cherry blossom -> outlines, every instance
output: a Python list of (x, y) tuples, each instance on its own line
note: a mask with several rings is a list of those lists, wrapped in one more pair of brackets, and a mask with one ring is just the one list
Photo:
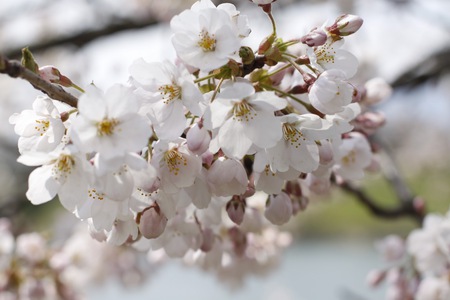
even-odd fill
[(125, 157), (126, 153), (130, 152), (139, 151), (147, 144), (147, 140), (152, 134), (151, 128), (148, 125), (148, 121), (138, 114), (139, 106), (139, 101), (133, 95), (131, 89), (120, 85), (114, 85), (103, 94), (101, 90), (93, 86), (88, 87), (85, 94), (80, 97), (78, 105), (79, 114), (73, 121), (71, 135), (73, 141), (81, 151), (88, 153), (94, 151), (99, 153), (107, 159), (111, 159), (115, 157)]
[[(172, 40), (173, 45), (179, 57), (187, 64), (207, 72), (224, 65), (231, 59), (239, 61), (238, 51), (241, 45), (239, 36), (236, 34), (235, 25), (227, 11), (209, 5), (205, 8), (200, 6), (196, 9), (195, 5), (192, 10), (186, 10), (172, 19), (170, 24), (174, 34)], [(212, 2), (208, 0), (204, 0), (198, 3), (206, 5)]]
[(253, 145), (263, 148), (273, 147), (282, 138), (281, 121), (274, 116), (275, 111), (280, 110), (286, 106), (286, 100), (278, 97), (273, 92), (259, 92), (255, 93), (253, 86), (247, 81), (238, 81), (224, 84), (223, 88), (218, 95), (216, 100), (210, 105), (212, 129), (219, 128), (217, 135), (213, 138), (217, 140), (217, 144), (227, 156), (240, 159), (249, 152)]
[(33, 103), (33, 110), (25, 110), (18, 114), (14, 114), (9, 118), (9, 122), (14, 125), (15, 133), (20, 136), (18, 144), (19, 152), (22, 153), (32, 151), (38, 151), (49, 152), (55, 149), (60, 144), (66, 130), (66, 129), (61, 119), (60, 114), (56, 107), (53, 103), (51, 99), (45, 96), (39, 96)]

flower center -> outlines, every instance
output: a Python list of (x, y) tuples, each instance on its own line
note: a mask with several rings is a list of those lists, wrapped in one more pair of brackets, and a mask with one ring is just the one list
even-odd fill
[(39, 132), (40, 136), (43, 136), (44, 134), (48, 129), (50, 125), (50, 122), (47, 120), (35, 120), (36, 126), (35, 125), (35, 130)]
[(67, 177), (71, 172), (72, 168), (75, 163), (75, 161), (72, 156), (65, 154), (63, 154), (59, 156), (59, 157), (52, 167), (52, 177), (56, 180), (65, 180)]
[(113, 134), (115, 128), (119, 123), (119, 121), (113, 118), (114, 119), (108, 119), (106, 118), (101, 121), (97, 123), (96, 128), (97, 126), (97, 135), (102, 136), (109, 136)]
[(216, 41), (215, 36), (214, 34), (210, 35), (206, 30), (202, 30), (199, 35), (200, 39), (198, 43), (198, 44), (203, 51), (206, 52), (210, 52), (215, 50), (216, 46)]
[(167, 166), (169, 171), (174, 173), (174, 175), (178, 175), (178, 174), (180, 170), (180, 165), (184, 165), (185, 166), (187, 165), (187, 161), (185, 157), (184, 157), (178, 152), (176, 148), (175, 148), (165, 152), (164, 156), (164, 160)]
[(319, 47), (314, 51), (318, 62), (327, 63), (334, 63), (335, 61), (335, 56), (334, 56), (336, 53), (332, 47), (329, 46), (331, 45), (326, 44), (320, 47)]
[(356, 162), (356, 152), (353, 150), (351, 150), (347, 155), (342, 158), (342, 162), (344, 165), (348, 165), (353, 164)]
[(175, 84), (170, 84), (172, 85), (163, 85), (158, 88), (158, 91), (159, 89), (161, 96), (162, 94), (164, 104), (169, 104), (172, 100), (176, 99), (180, 99), (181, 93), (181, 87)]
[(96, 189), (89, 189), (88, 192), (88, 196), (93, 200), (104, 200), (104, 194), (102, 193), (97, 192)]
[(302, 141), (306, 140), (303, 135), (301, 131), (300, 131), (292, 124), (288, 123), (284, 123), (282, 127), (283, 135), (284, 139), (292, 145), (290, 146), (294, 146), (297, 148), (301, 145), (301, 141)]
[(235, 103), (233, 107), (232, 112), (234, 116), (233, 119), (239, 121), (245, 121), (247, 122), (255, 117), (257, 114), (249, 104), (244, 100), (240, 101), (242, 102), (236, 103)]

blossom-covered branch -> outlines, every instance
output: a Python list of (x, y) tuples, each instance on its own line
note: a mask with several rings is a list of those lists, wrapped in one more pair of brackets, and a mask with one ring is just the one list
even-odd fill
[(52, 99), (61, 101), (73, 107), (77, 107), (77, 103), (78, 101), (76, 97), (67, 92), (62, 88), (43, 79), (42, 77), (21, 65), (19, 61), (9, 60), (4, 56), (0, 53), (0, 72), (9, 76), (15, 78), (19, 77), (27, 81), (35, 88), (43, 92), (48, 95)]

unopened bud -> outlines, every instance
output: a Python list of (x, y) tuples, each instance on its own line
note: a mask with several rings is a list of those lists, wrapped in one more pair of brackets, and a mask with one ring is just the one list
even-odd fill
[(285, 186), (285, 190), (287, 194), (294, 198), (300, 197), (302, 196), (302, 192), (301, 187), (298, 181), (299, 180), (290, 180), (292, 181), (287, 181)]
[(366, 279), (366, 283), (371, 287), (376, 287), (385, 279), (386, 275), (386, 271), (380, 270), (372, 270), (367, 274)]
[(334, 24), (326, 28), (331, 34), (339, 36), (347, 36), (352, 34), (356, 32), (361, 27), (363, 23), (363, 19), (358, 16), (347, 14), (346, 14), (337, 18)]
[(62, 112), (60, 115), (61, 121), (64, 122), (68, 120), (70, 116), (69, 112)]
[(309, 173), (306, 179), (306, 183), (311, 192), (321, 195), (328, 193), (330, 189), (331, 185), (329, 178), (319, 177), (311, 173)]
[(373, 78), (365, 83), (364, 88), (365, 88), (365, 92), (362, 98), (362, 103), (367, 105), (371, 105), (376, 104), (388, 98), (392, 93), (392, 88), (384, 79), (380, 78)]
[(38, 73), (41, 78), (48, 82), (58, 84), (65, 87), (72, 87), (82, 92), (84, 92), (80, 87), (75, 84), (67, 77), (61, 74), (59, 70), (55, 67), (50, 65), (48, 65), (39, 68)]
[(39, 71), (39, 67), (34, 58), (30, 50), (27, 47), (22, 49), (22, 57), (21, 64), (26, 68), (30, 70), (35, 73), (38, 73)]
[(239, 56), (241, 57), (243, 65), (248, 65), (253, 63), (255, 59), (255, 56), (253, 51), (250, 47), (246, 46), (244, 46), (239, 49)]
[(271, 35), (267, 37), (263, 39), (263, 40), (260, 44), (258, 50), (258, 54), (262, 55), (266, 53), (266, 51), (267, 51), (271, 48), (273, 43), (274, 43), (276, 37), (275, 35)]
[(190, 151), (191, 151), (195, 154), (200, 155), (202, 154), (208, 149), (211, 139), (210, 135), (208, 131), (205, 127), (198, 123), (196, 123), (191, 127), (187, 133), (186, 137), (187, 145)]
[(310, 85), (314, 84), (315, 80), (316, 82), (316, 77), (314, 77), (314, 76), (310, 74), (305, 72), (305, 73), (302, 74), (303, 79), (306, 84)]
[(297, 85), (291, 88), (288, 93), (293, 94), (301, 94), (308, 93), (308, 92), (310, 85), (306, 84), (307, 83), (303, 83), (299, 85)]
[(414, 208), (419, 214), (424, 215), (424, 214), (426, 210), (425, 200), (421, 197), (417, 196), (413, 199), (413, 206)]
[(321, 165), (327, 165), (333, 161), (334, 157), (334, 152), (332, 147), (331, 142), (325, 140), (320, 142), (322, 143), (321, 144), (319, 148), (319, 157), (320, 161), (319, 161)]
[(230, 228), (228, 231), (229, 237), (233, 244), (233, 249), (237, 256), (243, 256), (247, 247), (247, 238), (246, 234), (242, 232), (237, 226)]
[(245, 198), (253, 196), (255, 193), (255, 188), (254, 181), (252, 180), (250, 180), (248, 184), (247, 189), (244, 194), (241, 195)]
[(281, 225), (287, 222), (292, 217), (293, 211), (292, 203), (290, 197), (285, 193), (283, 192), (275, 196), (270, 196), (266, 204), (266, 208), (264, 214), (267, 219), (272, 223), (276, 225)]
[(202, 163), (208, 166), (212, 166), (211, 165), (214, 159), (214, 155), (208, 150), (201, 155), (202, 161)]
[(227, 203), (226, 208), (227, 213), (229, 217), (235, 224), (240, 225), (242, 222), (244, 217), (245, 211), (245, 202), (241, 200), (240, 196), (233, 196), (233, 198)]
[(202, 231), (202, 243), (200, 247), (200, 251), (201, 250), (204, 252), (209, 252), (213, 247), (215, 241), (215, 237), (214, 232), (209, 228), (207, 228)]
[(143, 211), (142, 216), (141, 214), (139, 225), (139, 229), (143, 236), (148, 239), (156, 238), (160, 236), (164, 231), (168, 220), (162, 211), (157, 203), (155, 203), (147, 209)]
[(380, 112), (370, 112), (370, 111), (362, 114), (357, 117), (354, 122), (355, 128), (363, 132), (368, 135), (372, 135), (378, 129), (385, 124), (386, 120), (385, 115)]
[(310, 47), (315, 47), (323, 45), (327, 40), (327, 36), (326, 32), (322, 29), (320, 29), (316, 28), (312, 30), (307, 34), (300, 39), (300, 41), (304, 44), (308, 45)]

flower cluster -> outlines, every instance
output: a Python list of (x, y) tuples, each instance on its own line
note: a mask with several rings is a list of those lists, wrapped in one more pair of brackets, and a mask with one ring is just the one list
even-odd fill
[(377, 245), (379, 249), (390, 266), (383, 270), (373, 270), (368, 276), (368, 283), (375, 287), (385, 279), (388, 284), (386, 299), (392, 300), (403, 299), (432, 300), (442, 300), (450, 298), (450, 283), (449, 279), (450, 269), (450, 215), (448, 212), (446, 216), (431, 214), (427, 215), (424, 221), (423, 227), (412, 231), (405, 241), (399, 237), (392, 235), (387, 237)]
[[(373, 161), (372, 148), (366, 137), (383, 124), (383, 116), (366, 110), (367, 106), (377, 101), (366, 96), (349, 81), (357, 71), (357, 59), (349, 52), (341, 48), (344, 37), (354, 33), (363, 23), (359, 17), (347, 15), (339, 17), (333, 25), (314, 30), (301, 39), (285, 41), (278, 37), (270, 8), (271, 1), (256, 1), (273, 22), (273, 32), (263, 40), (256, 51), (241, 44), (250, 33), (249, 21), (231, 4), (214, 5), (210, 0), (202, 0), (173, 18), (170, 24), (173, 31), (172, 42), (178, 56), (177, 62), (147, 62), (139, 58), (129, 67), (130, 85), (116, 84), (105, 91), (93, 85), (86, 87), (74, 110), (44, 96), (36, 98), (32, 109), (11, 116), (10, 121), (19, 137), (20, 163), (37, 167), (30, 175), (27, 197), (34, 204), (41, 204), (57, 197), (64, 207), (81, 220), (87, 220), (93, 238), (117, 245), (130, 244), (139, 249), (163, 250), (169, 257), (182, 257), (205, 268), (235, 277), (272, 260), (289, 239), (270, 226), (284, 224), (307, 205), (307, 195), (311, 192), (324, 193), (330, 186), (330, 181), (360, 180)], [(41, 72), (44, 79), (59, 83), (45, 72)], [(61, 74), (51, 66), (51, 74)]]
[[(2, 218), (0, 222), (0, 298), (5, 300), (12, 299), (46, 299), (50, 300), (65, 299), (84, 299), (83, 294), (84, 287), (89, 284), (103, 280), (106, 275), (110, 276), (115, 275), (119, 278), (123, 284), (136, 284), (138, 280), (142, 281), (149, 272), (149, 264), (143, 264), (139, 262), (134, 249), (127, 247), (112, 247), (106, 244), (100, 244), (91, 238), (85, 228), (80, 228), (61, 246), (51, 245), (46, 237), (37, 233), (24, 233), (16, 237), (11, 233), (9, 220)], [(136, 282), (131, 282), (128, 278), (133, 278)]]

